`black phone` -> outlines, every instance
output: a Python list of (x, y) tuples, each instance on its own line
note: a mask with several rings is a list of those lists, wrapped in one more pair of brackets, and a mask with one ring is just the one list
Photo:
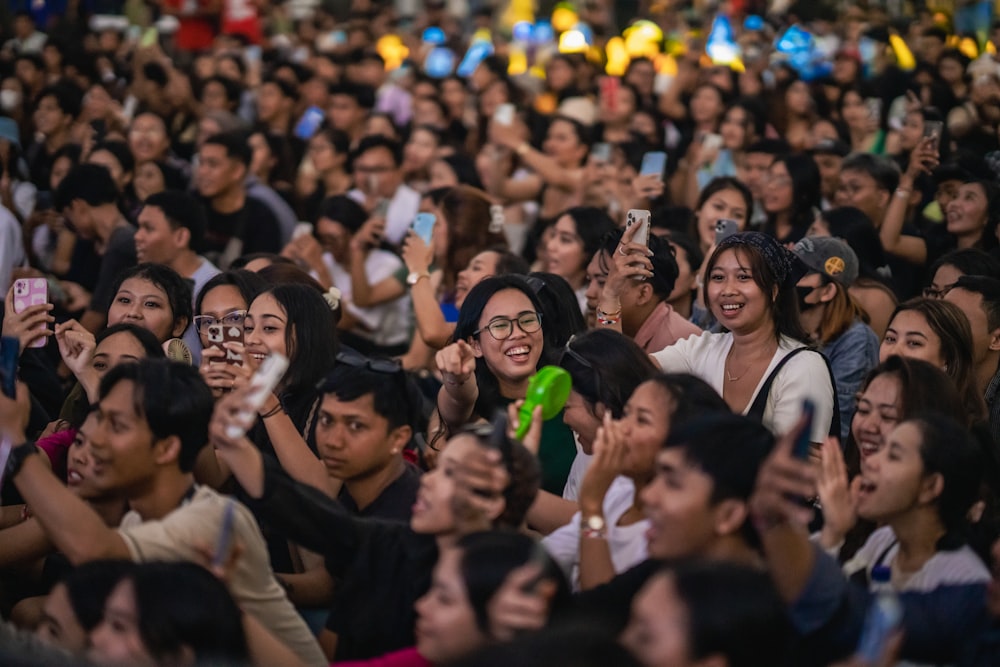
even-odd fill
[(811, 447), (811, 438), (813, 422), (815, 411), (815, 403), (808, 398), (803, 400), (802, 407), (802, 414), (806, 417), (806, 422), (802, 430), (796, 438), (793, 448), (793, 455), (800, 460), (808, 460)]

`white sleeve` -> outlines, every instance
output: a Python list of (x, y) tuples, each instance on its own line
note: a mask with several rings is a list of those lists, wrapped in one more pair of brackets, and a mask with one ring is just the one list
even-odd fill
[(568, 579), (572, 580), (574, 568), (579, 563), (580, 524), (581, 516), (578, 511), (567, 524), (557, 529), (542, 539), (542, 544), (548, 553), (559, 565), (566, 575)]
[(653, 360), (664, 373), (695, 373), (691, 362), (694, 356), (693, 349), (696, 343), (702, 343), (702, 336), (711, 334), (704, 334), (700, 335), (693, 335), (678, 341), (662, 350), (651, 355)]
[(812, 400), (815, 405), (811, 442), (823, 442), (828, 435), (833, 414), (834, 392), (829, 371), (824, 360), (819, 352), (805, 351), (797, 354), (785, 364), (772, 384), (768, 400), (771, 416), (769, 427), (779, 437), (794, 428), (801, 416), (802, 402), (806, 397)]

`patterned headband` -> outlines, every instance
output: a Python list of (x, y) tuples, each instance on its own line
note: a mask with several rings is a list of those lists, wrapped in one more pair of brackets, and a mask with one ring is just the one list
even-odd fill
[(807, 273), (807, 268), (795, 254), (783, 246), (772, 236), (758, 232), (741, 232), (728, 237), (719, 244), (718, 249), (743, 246), (752, 246), (762, 254), (765, 260), (775, 274), (779, 286), (790, 286), (796, 284), (801, 277)]

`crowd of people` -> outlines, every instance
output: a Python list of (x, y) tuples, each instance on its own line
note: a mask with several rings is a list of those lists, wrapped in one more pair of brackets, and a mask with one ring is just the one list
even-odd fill
[[(788, 667), (1000, 664), (1000, 28), (987, 1), (750, 1), (527, 3), (275, 0), (81, 0), (7, 3), (0, 15), (0, 290), (3, 301), (0, 414), (0, 663), (7, 665), (212, 665)], [(549, 412), (537, 392), (552, 365), (572, 380), (565, 406)]]

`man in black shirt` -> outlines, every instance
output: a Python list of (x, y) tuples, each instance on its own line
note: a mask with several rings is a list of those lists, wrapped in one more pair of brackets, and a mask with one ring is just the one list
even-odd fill
[(112, 291), (115, 280), (120, 272), (136, 264), (135, 229), (122, 214), (117, 204), (120, 193), (107, 167), (91, 164), (82, 164), (75, 167), (64, 177), (54, 195), (54, 208), (64, 216), (68, 227), (77, 233), (81, 239), (94, 241), (97, 254), (101, 257), (99, 275), (89, 304), (80, 320), (81, 324), (95, 335), (106, 323), (108, 309), (114, 296)]
[(82, 91), (72, 83), (60, 82), (47, 87), (40, 92), (34, 104), (34, 117), (37, 133), (41, 138), (29, 147), (26, 154), (31, 182), (41, 191), (49, 191), (51, 174), (56, 152), (70, 141), (70, 130), (81, 110), (83, 95)]
[(205, 257), (224, 270), (240, 255), (259, 252), (278, 252), (281, 248), (281, 235), (278, 221), (264, 204), (247, 196), (245, 181), (252, 154), (245, 137), (239, 132), (226, 132), (209, 137), (199, 150), (199, 161), (195, 178), (197, 189), (205, 201), (208, 223), (205, 236)]

